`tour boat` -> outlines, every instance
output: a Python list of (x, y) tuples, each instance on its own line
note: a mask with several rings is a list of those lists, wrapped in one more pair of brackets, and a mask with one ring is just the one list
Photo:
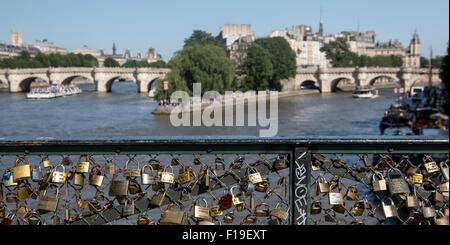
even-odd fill
[(78, 86), (74, 85), (67, 85), (69, 86), (61, 85), (53, 85), (49, 87), (44, 87), (34, 88), (27, 94), (26, 98), (31, 99), (48, 99), (60, 97), (65, 96), (69, 96), (81, 93), (82, 92), (80, 88)]
[(358, 86), (354, 92), (353, 93), (353, 98), (368, 99), (370, 99), (378, 97), (378, 90), (374, 89), (376, 88), (362, 86)]

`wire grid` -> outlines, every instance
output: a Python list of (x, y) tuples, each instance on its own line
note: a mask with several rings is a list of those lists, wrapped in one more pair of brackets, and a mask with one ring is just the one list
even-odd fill
[[(423, 207), (430, 207), (436, 211), (436, 218), (444, 217), (444, 210), (449, 208), (448, 196), (448, 192), (439, 192), (439, 185), (446, 181), (441, 172), (430, 176), (425, 170), (423, 164), (423, 157), (427, 158), (431, 155), (420, 155), (408, 154), (393, 156), (386, 154), (327, 154), (321, 155), (317, 154), (312, 157), (311, 165), (318, 159), (324, 158), (333, 164), (320, 164), (320, 170), (312, 171), (311, 185), (312, 199), (311, 204), (315, 201), (321, 201), (322, 211), (318, 214), (311, 214), (310, 219), (310, 224), (321, 225), (393, 225), (434, 224), (435, 218), (424, 219), (423, 215)], [(390, 195), (388, 185), (386, 191), (373, 191), (372, 178), (375, 173), (381, 174), (386, 181), (387, 186), (389, 170), (402, 169), (402, 176), (408, 184), (411, 194), (415, 194), (420, 201), (420, 206), (413, 208), (406, 207), (406, 195)], [(335, 188), (330, 192), (339, 192), (343, 194), (345, 205), (345, 209), (343, 213), (333, 210), (333, 205), (329, 205), (328, 193), (315, 193), (322, 176), (328, 184), (333, 178), (340, 177), (341, 179), (342, 189)], [(431, 180), (434, 185), (429, 196), (420, 194), (424, 190), (424, 186), (419, 184), (411, 184), (408, 180), (407, 171), (410, 167), (415, 168), (419, 168), (424, 179)], [(383, 212), (382, 200), (391, 197), (398, 212), (398, 217), (386, 218)], [(361, 216), (354, 216), (351, 211), (359, 201), (368, 203), (369, 207), (365, 207)], [(347, 199), (347, 193), (350, 186), (356, 186), (359, 193), (359, 199), (355, 201)], [(431, 157), (439, 165), (440, 161), (448, 162), (448, 154)], [(433, 192), (438, 192), (444, 195), (444, 203), (436, 202), (433, 198)], [(339, 175), (332, 174), (332, 170), (340, 168), (345, 169), (344, 173)], [(370, 178), (360, 178), (363, 174), (363, 173)]]
[[(128, 160), (137, 160), (140, 169), (152, 159), (158, 159), (166, 170), (170, 172), (170, 165), (173, 158), (177, 157), (181, 165), (173, 167), (176, 184), (178, 180), (178, 174), (180, 166), (188, 166), (197, 176), (191, 176), (191, 183), (201, 184), (198, 180), (200, 168), (215, 169), (214, 160), (219, 157), (224, 160), (225, 168), (228, 174), (220, 176), (224, 171), (220, 168), (216, 170), (217, 176), (211, 171), (207, 172), (213, 183), (207, 191), (198, 195), (191, 194), (191, 199), (184, 202), (170, 194), (169, 191), (182, 192), (189, 183), (182, 185), (173, 185), (165, 184), (164, 188), (168, 191), (165, 198), (169, 200), (169, 203), (182, 204), (185, 208), (185, 216), (183, 224), (196, 225), (199, 220), (194, 218), (193, 207), (196, 199), (206, 199), (209, 208), (214, 198), (216, 206), (221, 197), (227, 193), (234, 185), (233, 194), (241, 194), (240, 185), (244, 180), (246, 176), (239, 176), (236, 171), (246, 173), (247, 169), (264, 165), (269, 170), (263, 178), (267, 180), (269, 186), (266, 192), (253, 191), (255, 206), (261, 203), (268, 203), (272, 210), (279, 202), (289, 206), (289, 168), (277, 171), (272, 168), (273, 160), (277, 159), (278, 155), (260, 155), (252, 154), (238, 155), (234, 154), (218, 155), (209, 154), (199, 155), (165, 155), (89, 155), (98, 165), (103, 166), (107, 163), (114, 163), (116, 169), (124, 170)], [(40, 224), (45, 225), (80, 224), (88, 225), (101, 223), (111, 225), (136, 225), (139, 218), (148, 218), (150, 224), (159, 224), (162, 214), (167, 208), (167, 204), (154, 208), (135, 205), (135, 215), (111, 219), (105, 212), (112, 208), (121, 215), (123, 206), (116, 197), (110, 197), (108, 193), (112, 174), (104, 174), (103, 185), (99, 187), (88, 184), (89, 173), (85, 173), (85, 186), (74, 186), (74, 179), (68, 180), (63, 184), (49, 184), (48, 195), (55, 196), (55, 187), (59, 188), (59, 202), (57, 211), (40, 215)], [(223, 215), (208, 221), (213, 221), (218, 225), (238, 225), (255, 224), (260, 225), (269, 224), (287, 224), (287, 222), (271, 216), (257, 217), (255, 223), (245, 221), (246, 217), (255, 218), (254, 213), (255, 209), (250, 209), (250, 198), (251, 194), (248, 190), (244, 198), (246, 204), (243, 210), (238, 209), (233, 205), (230, 209), (223, 211)], [(75, 155), (62, 155), (60, 156), (27, 156), (30, 165), (37, 168), (41, 165), (42, 175), (53, 169), (63, 161), (64, 157), (69, 157), (73, 163), (63, 169), (66, 174), (74, 170), (79, 156)], [(151, 185), (138, 185), (142, 193), (133, 195), (128, 192), (128, 197), (137, 201), (147, 198), (151, 198), (155, 193)], [(37, 210), (39, 196), (43, 191), (35, 191), (39, 183), (28, 180), (32, 187), (33, 192), (38, 194), (35, 199), (30, 197), (18, 204), (26, 204), (29, 210)], [(15, 159), (24, 156), (0, 156), (0, 162), (3, 173), (13, 168)], [(17, 210), (16, 203), (2, 202), (5, 204), (5, 217), (15, 214)], [(25, 215), (14, 215), (12, 224), (30, 224)], [(241, 168), (234, 170), (229, 168), (230, 164), (239, 157), (245, 158)], [(7, 187), (3, 185), (3, 202), (6, 198), (6, 193), (17, 191), (18, 186)], [(287, 196), (283, 197), (282, 184), (278, 183), (282, 177), (286, 179)], [(41, 160), (46, 157), (52, 162), (52, 168), (43, 168)], [(234, 220), (231, 224), (223, 222), (223, 216), (230, 213), (234, 216)], [(235, 183), (224, 183), (223, 179), (229, 175), (233, 177)], [(131, 161), (126, 168), (132, 169), (138, 167)], [(103, 200), (96, 199), (97, 193), (103, 191)], [(70, 220), (65, 219), (66, 208), (70, 213)], [(119, 174), (116, 180), (124, 180), (123, 175)], [(193, 160), (200, 159), (200, 164), (196, 165)], [(77, 205), (77, 200), (81, 200), (81, 205)], [(199, 201), (198, 204), (204, 206), (203, 202)], [(136, 182), (141, 183), (139, 176)], [(62, 171), (59, 165), (57, 171)], [(91, 162), (90, 170), (94, 167)], [(150, 173), (148, 167), (145, 172)]]

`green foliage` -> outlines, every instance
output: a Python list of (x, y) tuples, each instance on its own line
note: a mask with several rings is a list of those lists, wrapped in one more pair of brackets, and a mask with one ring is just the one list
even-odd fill
[(23, 51), (19, 56), (0, 60), (0, 68), (8, 68), (12, 69), (19, 68), (34, 68), (57, 67), (93, 67), (98, 66), (98, 62), (96, 58), (88, 54), (84, 55), (80, 54), (75, 54), (71, 53), (66, 55), (56, 54), (48, 54), (48, 55), (40, 53), (33, 58), (32, 59), (27, 51)]
[(221, 46), (219, 40), (213, 36), (209, 33), (201, 30), (194, 30), (192, 35), (188, 38), (184, 40), (184, 47), (195, 45), (216, 45)]
[(268, 51), (273, 68), (273, 76), (269, 82), (269, 86), (265, 89), (270, 89), (281, 90), (280, 80), (295, 77), (296, 73), (296, 54), (292, 49), (289, 44), (284, 38), (280, 37), (274, 37), (270, 38), (259, 38), (254, 42), (259, 45)]
[[(200, 83), (202, 87), (202, 94), (207, 91), (214, 90), (220, 93), (223, 93), (231, 88), (235, 72), (233, 62), (227, 58), (225, 50), (220, 46), (208, 44), (197, 44), (185, 46), (168, 64), (171, 70), (166, 77), (169, 82), (169, 92), (177, 90), (192, 91), (193, 87), (193, 83)], [(165, 95), (160, 87), (157, 88), (156, 98), (159, 99), (164, 98)]]
[(129, 60), (123, 64), (122, 67), (129, 68), (143, 68), (147, 67), (160, 68), (166, 68), (167, 66), (167, 65), (163, 60), (159, 60), (155, 62), (150, 63), (146, 61), (139, 61), (133, 60)]
[(331, 60), (333, 67), (353, 67), (357, 66), (362, 67), (400, 67), (403, 65), (403, 61), (401, 57), (392, 55), (389, 56), (379, 55), (371, 57), (364, 55), (359, 56), (349, 50), (345, 38), (339, 38), (335, 40), (337, 41), (330, 42), (324, 45), (320, 50), (326, 53), (326, 57)]
[(442, 58), (442, 61), (440, 69), (441, 69), (439, 76), (447, 89), (449, 88), (449, 74), (448, 69), (450, 65), (449, 62), (449, 56), (450, 48), (448, 45), (447, 51), (447, 55)]
[[(439, 68), (441, 67), (444, 60), (444, 56), (437, 56), (434, 58), (432, 58), (432, 67), (435, 68)], [(420, 58), (420, 67), (423, 68), (428, 68), (429, 66), (429, 59), (426, 58), (422, 56)]]
[(109, 57), (105, 59), (104, 62), (104, 67), (120, 67), (119, 61), (118, 63), (115, 59)]
[(265, 90), (268, 88), (274, 76), (274, 70), (271, 59), (271, 55), (268, 50), (264, 48), (260, 45), (254, 42), (247, 50), (247, 57), (243, 64), (245, 71), (246, 75), (245, 82), (243, 85), (243, 90), (259, 90), (257, 91)]

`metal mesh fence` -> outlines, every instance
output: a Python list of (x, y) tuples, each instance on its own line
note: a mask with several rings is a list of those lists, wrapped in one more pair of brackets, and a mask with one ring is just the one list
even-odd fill
[[(253, 154), (238, 155), (234, 154), (217, 155), (213, 154), (194, 155), (190, 154), (178, 155), (162, 154), (158, 155), (59, 155), (43, 156), (32, 155), (24, 156), (0, 156), (0, 162), (3, 176), (2, 181), (3, 195), (0, 206), (1, 215), (5, 224), (90, 225), (179, 224), (187, 225), (208, 224), (224, 225), (269, 224), (289, 224), (289, 163), (287, 155), (267, 154), (263, 155)], [(25, 160), (31, 165), (31, 177), (13, 182), (14, 174), (20, 172), (14, 167), (17, 160), (19, 166), (25, 166)], [(65, 179), (58, 183), (55, 177), (61, 173), (65, 173)], [(286, 166), (274, 169), (274, 162), (284, 162)], [(273, 213), (274, 208), (279, 211)]]
[(325, 225), (335, 224), (344, 225), (376, 225), (380, 224), (387, 225), (409, 225), (418, 224), (425, 225), (444, 224), (448, 225), (448, 211), (449, 207), (448, 196), (448, 155), (427, 155), (407, 154), (403, 155), (373, 154), (314, 154), (311, 161), (312, 173), (312, 183), (311, 188), (312, 196), (310, 224)]

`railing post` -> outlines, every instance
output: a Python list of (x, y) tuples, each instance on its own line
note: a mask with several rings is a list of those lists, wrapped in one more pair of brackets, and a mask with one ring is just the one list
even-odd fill
[(304, 147), (296, 147), (293, 156), (294, 158), (291, 164), (291, 175), (290, 177), (292, 181), (291, 186), (291, 224), (296, 225), (309, 225), (310, 207), (310, 183), (311, 177), (310, 164), (308, 164), (311, 159), (310, 153), (308, 149)]

